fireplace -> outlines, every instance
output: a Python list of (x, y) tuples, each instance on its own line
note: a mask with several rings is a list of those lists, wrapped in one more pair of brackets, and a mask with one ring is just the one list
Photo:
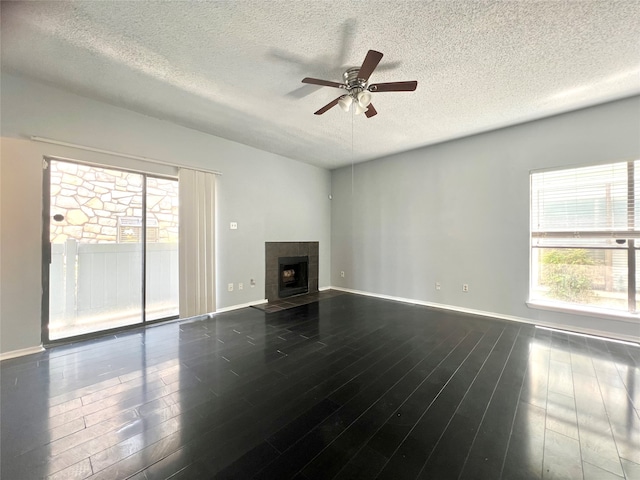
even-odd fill
[(308, 266), (309, 260), (308, 256), (298, 256), (296, 257), (279, 257), (278, 261), (279, 265), (278, 297), (282, 298), (309, 292), (308, 279)]
[[(265, 242), (265, 298), (270, 302), (295, 295), (318, 292), (319, 246), (319, 242)], [(290, 261), (291, 258), (302, 258), (307, 260), (306, 271), (302, 272), (293, 268), (294, 272), (287, 272), (283, 278), (283, 270), (292, 270), (292, 268), (282, 268), (280, 259), (289, 259), (284, 262), (284, 266), (300, 263), (296, 261)], [(281, 289), (281, 283), (285, 279), (288, 288)]]

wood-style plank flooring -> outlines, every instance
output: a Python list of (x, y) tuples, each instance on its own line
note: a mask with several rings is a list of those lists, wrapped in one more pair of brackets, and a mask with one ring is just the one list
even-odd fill
[(307, 479), (597, 479), (640, 479), (640, 348), (601, 340), (546, 331), (528, 325), (474, 317), (345, 293), (274, 314), (248, 308), (218, 315), (208, 320), (166, 324), (50, 349), (43, 353), (5, 361), (0, 366), (1, 476), (3, 480), (68, 479)]

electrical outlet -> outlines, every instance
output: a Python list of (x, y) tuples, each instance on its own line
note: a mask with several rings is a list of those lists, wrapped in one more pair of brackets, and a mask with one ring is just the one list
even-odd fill
[(441, 290), (441, 286), (440, 282), (436, 282), (435, 285), (435, 289), (437, 290)]
[(341, 270), (340, 275), (343, 279), (345, 277), (345, 273), (346, 272), (342, 271)]
[(462, 291), (464, 292), (468, 292), (469, 290), (469, 285), (467, 284), (463, 284), (462, 287)]
[(238, 290), (243, 290), (243, 283), (239, 283), (238, 286)]
[(237, 222), (230, 222), (230, 229), (233, 230), (238, 229), (238, 225)]
[(228, 291), (230, 292), (234, 290), (234, 285), (233, 283), (229, 283), (228, 286)]

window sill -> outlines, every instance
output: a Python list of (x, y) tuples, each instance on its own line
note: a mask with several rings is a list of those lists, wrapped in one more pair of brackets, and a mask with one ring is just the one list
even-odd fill
[(587, 316), (621, 321), (636, 324), (640, 323), (640, 313), (633, 314), (622, 311), (618, 312), (590, 307), (581, 306), (536, 300), (534, 301), (527, 301), (526, 304), (529, 308), (570, 314)]

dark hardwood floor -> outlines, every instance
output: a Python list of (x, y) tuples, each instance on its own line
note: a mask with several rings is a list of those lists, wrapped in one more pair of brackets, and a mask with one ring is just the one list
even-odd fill
[(524, 479), (557, 478), (597, 480), (640, 478), (640, 348), (538, 329), (533, 326), (480, 318), (354, 295), (344, 294), (276, 313), (249, 308), (221, 314), (209, 320), (167, 324), (50, 349), (40, 354), (4, 361), (1, 366), (1, 479), (5, 480), (62, 479), (300, 479)]

